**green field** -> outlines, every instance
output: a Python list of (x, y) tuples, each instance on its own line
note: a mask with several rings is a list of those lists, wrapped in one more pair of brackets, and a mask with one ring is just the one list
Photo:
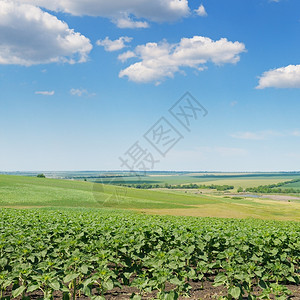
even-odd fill
[[(191, 189), (138, 189), (79, 180), (55, 179), (6, 175), (0, 175), (0, 299), (42, 299), (46, 300), (59, 299), (90, 299), (94, 300), (115, 299), (157, 299), (166, 300), (185, 299), (188, 295), (194, 299), (209, 299), (216, 294), (223, 299), (241, 299), (247, 295), (254, 299), (288, 299), (289, 295), (299, 296), (299, 284), (300, 223), (295, 221), (300, 221), (300, 197), (285, 201), (246, 197), (222, 192)], [(212, 176), (208, 181), (220, 184), (243, 183), (247, 185), (266, 181), (275, 182), (288, 180), (282, 176), (234, 176), (230, 175)], [(171, 179), (180, 183), (190, 183), (196, 176), (174, 175), (161, 177)], [(162, 176), (146, 176), (156, 178)]]
[(300, 223), (274, 221), (203, 218), (146, 216), (113, 210), (69, 209), (29, 209), (25, 211), (10, 209), (0, 209), (0, 298), (4, 300), (13, 299), (38, 299), (51, 300), (54, 294), (57, 299), (91, 299), (95, 300), (114, 299), (157, 299), (166, 300), (185, 299), (188, 295), (195, 299), (200, 299), (207, 296), (211, 298), (216, 291), (221, 299), (243, 299), (243, 296), (249, 295), (248, 299), (287, 299), (291, 295), (298, 296), (296, 283), (299, 283)]
[(292, 188), (299, 189), (300, 191), (300, 182), (296, 182), (294, 183), (290, 183), (286, 184), (283, 186), (281, 187), (284, 188)]
[(179, 173), (169, 174), (170, 175), (162, 174), (151, 174), (147, 176), (140, 176), (108, 178), (101, 178), (101, 180), (95, 179), (89, 179), (92, 181), (97, 181), (105, 183), (122, 184), (142, 184), (140, 183), (158, 184), (163, 185), (167, 183), (172, 185), (193, 183), (200, 184), (233, 185), (237, 188), (240, 187), (245, 188), (250, 187), (254, 187), (260, 185), (265, 185), (282, 182), (289, 180), (295, 179), (300, 177), (300, 175), (295, 173), (274, 173), (266, 174), (268, 173), (242, 174), (231, 174), (233, 173), (224, 174), (220, 173), (210, 174), (203, 173), (203, 174), (192, 173), (182, 174)]
[[(0, 175), (0, 207), (24, 208), (57, 207), (67, 207), (96, 208), (100, 209), (107, 208), (116, 208), (132, 210), (150, 214), (157, 214), (191, 216), (205, 216), (235, 218), (243, 218), (252, 217), (266, 219), (289, 220), (300, 220), (300, 200), (294, 199), (289, 202), (240, 197), (230, 197), (220, 193), (214, 193), (210, 192), (206, 194), (193, 190), (186, 191), (182, 190), (146, 190), (114, 186), (97, 183), (69, 180), (47, 179), (31, 177)], [(228, 183), (232, 182), (227, 178)]]
[[(300, 178), (300, 172), (258, 173), (215, 173), (201, 172), (203, 173), (195, 172), (162, 172), (158, 171), (154, 172), (147, 172), (147, 176), (133, 176), (128, 172), (96, 171), (82, 171), (80, 172), (45, 172), (46, 178), (66, 179), (83, 180), (85, 179), (92, 182), (98, 181), (103, 183), (124, 184), (137, 184), (144, 183), (164, 185), (166, 183), (171, 185), (195, 183), (198, 184), (210, 184), (225, 185), (227, 184), (234, 185), (236, 188), (240, 186), (243, 188), (259, 186), (260, 185), (266, 185), (290, 180)], [(9, 175), (20, 175), (32, 177), (36, 177), (37, 172), (16, 172)]]

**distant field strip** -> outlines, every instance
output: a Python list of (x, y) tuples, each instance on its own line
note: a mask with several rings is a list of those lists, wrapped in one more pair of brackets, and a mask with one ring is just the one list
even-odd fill
[(264, 174), (228, 175), (191, 175), (155, 175), (136, 177), (138, 176), (126, 177), (107, 178), (95, 179), (91, 180), (106, 183), (111, 183), (119, 185), (126, 184), (142, 184), (142, 183), (163, 185), (167, 183), (171, 185), (184, 184), (194, 183), (195, 184), (204, 184), (208, 185), (212, 184), (221, 185), (234, 185), (236, 189), (239, 187), (245, 188), (282, 182), (298, 178), (300, 177), (299, 173), (298, 175), (290, 174), (292, 175), (280, 174), (272, 174), (268, 175)]
[[(147, 213), (192, 216), (229, 217), (234, 217), (243, 218), (252, 217), (266, 219), (291, 220), (300, 221), (300, 205), (299, 200), (295, 199), (288, 201), (273, 200), (226, 196), (221, 193), (202, 194), (197, 190), (182, 191), (170, 190), (146, 190), (114, 186), (82, 181), (63, 180), (4, 175), (0, 175), (0, 207), (28, 208), (33, 207), (39, 208), (43, 207), (50, 208), (60, 207), (69, 208), (95, 208), (99, 209), (108, 208), (128, 209)], [(225, 183), (232, 183), (231, 180)]]

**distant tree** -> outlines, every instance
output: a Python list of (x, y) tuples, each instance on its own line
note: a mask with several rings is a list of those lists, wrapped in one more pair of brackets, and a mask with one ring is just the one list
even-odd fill
[(41, 173), (42, 174), (38, 174), (37, 177), (40, 178), (46, 178), (46, 176), (45, 175)]
[(241, 187), (240, 186), (237, 190), (238, 194), (239, 193), (243, 192), (243, 188)]

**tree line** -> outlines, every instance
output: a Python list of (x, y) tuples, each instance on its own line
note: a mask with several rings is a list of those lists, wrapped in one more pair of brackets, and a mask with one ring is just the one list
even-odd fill
[(140, 189), (147, 189), (158, 188), (177, 189), (215, 189), (218, 191), (225, 191), (227, 190), (234, 189), (234, 186), (228, 185), (213, 185), (215, 184), (207, 185), (192, 184), (176, 185), (171, 185), (167, 183), (163, 184), (150, 184), (148, 183), (134, 184), (127, 183), (129, 184), (122, 184), (120, 185), (125, 186)]
[(287, 193), (285, 194), (294, 193), (300, 193), (300, 189), (290, 188), (280, 188), (288, 184), (300, 182), (300, 179), (294, 179), (292, 180), (283, 182), (275, 184), (266, 185), (262, 185), (257, 187), (250, 187), (245, 189), (239, 188), (238, 188), (237, 192), (246, 192), (265, 193)]

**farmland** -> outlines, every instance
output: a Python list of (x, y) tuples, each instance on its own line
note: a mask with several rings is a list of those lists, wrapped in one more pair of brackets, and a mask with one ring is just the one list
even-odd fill
[(100, 180), (96, 178), (90, 178), (91, 181), (114, 184), (140, 184), (144, 183), (161, 185), (168, 184), (174, 185), (194, 183), (195, 184), (204, 184), (208, 185), (212, 184), (219, 185), (233, 185), (237, 188), (238, 187), (244, 188), (283, 182), (289, 180), (295, 179), (300, 177), (300, 174), (296, 173), (245, 173), (241, 174), (229, 173), (212, 173), (214, 174), (206, 173), (179, 173), (161, 174), (150, 174), (147, 176), (137, 176), (115, 177), (111, 176), (107, 178), (101, 178)]
[(0, 178), (0, 207), (21, 208), (34, 208), (47, 207), (64, 208), (68, 207), (87, 208), (117, 208), (137, 211), (149, 214), (182, 215), (189, 216), (241, 218), (252, 217), (265, 219), (286, 220), (300, 220), (300, 200), (297, 198), (288, 202), (242, 197), (234, 197), (218, 192), (213, 192), (205, 190), (205, 193), (196, 190), (171, 190), (167, 189), (147, 190), (121, 187), (90, 182), (66, 180), (48, 179), (18, 176), (2, 175)]
[[(183, 184), (188, 184), (192, 183), (199, 184), (234, 185), (236, 188), (240, 186), (244, 188), (278, 183), (294, 179), (300, 178), (300, 172), (264, 173), (210, 173), (204, 172), (200, 173), (194, 172), (148, 172), (147, 175), (136, 173), (133, 175), (129, 172), (107, 172), (103, 171), (101, 172), (91, 171), (89, 172), (46, 172), (45, 174), (47, 178), (83, 180), (84, 179), (91, 182), (100, 182), (106, 184), (139, 184), (146, 183), (163, 185), (167, 183), (172, 185)], [(34, 177), (38, 174), (34, 172), (16, 172), (15, 175), (22, 175), (28, 177)]]
[(293, 182), (295, 183), (290, 183), (286, 184), (283, 186), (281, 187), (284, 188), (291, 188), (300, 189), (300, 182)]
[(162, 299), (176, 299), (183, 296), (191, 296), (195, 299), (205, 295), (205, 289), (195, 294), (194, 285), (215, 287), (218, 295), (224, 299), (237, 299), (248, 295), (250, 299), (269, 299), (272, 295), (284, 300), (293, 293), (298, 293), (299, 274), (300, 224), (291, 222), (285, 223), (272, 221), (201, 218), (185, 218), (148, 216), (112, 210), (94, 211), (85, 209), (59, 210), (26, 210), (2, 209), (0, 224), (0, 279), (1, 297), (34, 297), (38, 295), (44, 299), (51, 299), (54, 295), (55, 299), (104, 299), (114, 297), (118, 299), (139, 299), (147, 297)]
[(147, 176), (147, 179), (164, 183), (187, 184), (194, 182), (195, 176), (199, 176), (201, 184), (234, 185), (234, 191), (219, 191), (211, 189), (139, 189), (123, 186), (104, 184), (90, 180), (68, 180), (6, 175), (0, 175), (0, 299), (96, 299), (183, 299), (188, 296), (194, 299), (266, 299), (288, 299), (289, 295), (299, 296), (300, 222), (300, 200), (295, 193), (292, 200), (284, 201), (265, 198), (252, 198), (237, 194), (235, 182), (244, 183), (244, 187), (279, 183), (297, 179), (296, 175), (236, 175), (230, 174), (210, 175), (208, 179), (201, 175), (172, 174), (167, 176), (163, 174), (158, 176)]

